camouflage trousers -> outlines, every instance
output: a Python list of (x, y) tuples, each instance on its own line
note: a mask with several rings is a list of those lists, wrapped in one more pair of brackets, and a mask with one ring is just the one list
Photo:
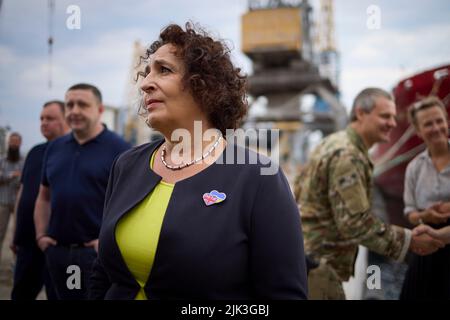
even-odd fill
[(308, 288), (309, 294), (308, 299), (313, 300), (344, 300), (346, 299), (342, 284), (335, 270), (322, 259), (320, 262), (318, 267), (309, 271), (308, 278)]

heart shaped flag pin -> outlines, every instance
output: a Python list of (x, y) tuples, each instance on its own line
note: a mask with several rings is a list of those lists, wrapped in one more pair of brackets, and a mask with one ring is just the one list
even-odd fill
[(211, 192), (203, 194), (203, 199), (204, 203), (208, 206), (222, 202), (226, 199), (226, 194), (224, 193), (222, 193), (216, 190), (212, 190)]

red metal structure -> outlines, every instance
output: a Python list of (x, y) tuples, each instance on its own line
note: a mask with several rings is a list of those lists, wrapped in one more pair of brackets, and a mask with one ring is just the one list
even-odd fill
[(409, 225), (403, 215), (403, 184), (406, 167), (410, 160), (425, 148), (423, 142), (416, 136), (413, 128), (409, 123), (407, 117), (407, 111), (409, 106), (422, 98), (429, 96), (437, 96), (443, 101), (450, 114), (450, 65), (443, 66), (431, 69), (412, 76), (399, 82), (393, 90), (393, 93), (397, 107), (397, 111), (398, 117), (397, 126), (392, 133), (390, 143), (383, 144), (379, 144), (374, 151), (373, 156), (375, 164), (375, 183), (378, 194), (383, 201), (388, 220), (394, 224), (406, 226)]

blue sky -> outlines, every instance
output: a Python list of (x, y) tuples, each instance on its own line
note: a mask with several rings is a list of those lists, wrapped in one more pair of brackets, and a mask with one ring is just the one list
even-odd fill
[[(56, 0), (54, 20), (53, 89), (48, 89), (48, 56), (47, 52), (48, 24), (48, 9), (47, 0), (3, 0), (0, 15), (0, 125), (9, 125), (12, 129), (23, 133), (25, 150), (43, 140), (39, 132), (39, 115), (43, 102), (56, 98), (63, 99), (65, 90), (71, 85), (80, 81), (96, 84), (103, 92), (105, 103), (119, 107), (125, 103), (126, 84), (131, 64), (133, 43), (136, 39), (147, 45), (156, 38), (161, 28), (172, 22), (184, 24), (189, 19), (198, 22), (216, 35), (229, 40), (234, 46), (233, 54), (235, 62), (247, 72), (251, 72), (251, 63), (240, 51), (240, 17), (246, 10), (247, 4), (245, 0), (216, 1), (212, 0), (132, 0), (128, 1), (84, 0)], [(357, 92), (367, 86), (377, 86), (390, 89), (401, 79), (418, 71), (450, 62), (450, 4), (448, 0), (407, 0), (392, 1), (336, 0), (335, 6), (336, 41), (341, 57), (341, 76), (340, 81), (343, 103), (349, 105)], [(81, 30), (70, 30), (66, 28), (67, 8), (71, 5), (78, 5), (81, 10)], [(366, 9), (371, 5), (377, 5), (381, 11), (381, 29), (369, 30), (366, 25), (367, 17)], [(318, 0), (311, 0), (314, 5)]]

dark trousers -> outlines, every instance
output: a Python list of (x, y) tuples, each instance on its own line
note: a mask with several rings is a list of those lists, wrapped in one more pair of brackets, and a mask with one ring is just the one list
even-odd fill
[(443, 248), (439, 249), (435, 253), (425, 256), (419, 256), (415, 254), (411, 254), (411, 258), (405, 278), (400, 296), (400, 300), (450, 300), (450, 245), (448, 245)]
[(57, 298), (60, 300), (86, 300), (88, 291), (88, 281), (91, 275), (93, 263), (97, 255), (94, 249), (80, 246), (61, 246), (49, 246), (45, 251), (46, 260), (51, 279), (56, 292)]
[(41, 250), (35, 245), (31, 245), (27, 246), (19, 246), (17, 250), (16, 262), (14, 272), (14, 282), (11, 297), (12, 300), (35, 300), (44, 285), (45, 287), (48, 300), (56, 300), (56, 295), (50, 280), (49, 274), (45, 265), (45, 257)]

